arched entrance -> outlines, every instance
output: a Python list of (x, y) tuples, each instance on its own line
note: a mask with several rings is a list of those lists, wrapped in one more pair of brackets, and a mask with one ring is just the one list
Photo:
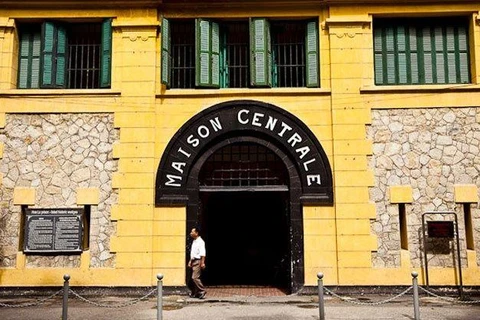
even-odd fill
[[(201, 226), (207, 243), (207, 260), (209, 265), (205, 281), (214, 284), (260, 284), (281, 286), (292, 292), (300, 291), (304, 283), (303, 221), (301, 204), (316, 204), (331, 205), (333, 201), (332, 177), (329, 162), (323, 149), (309, 128), (296, 117), (282, 109), (262, 102), (241, 100), (223, 103), (207, 109), (190, 119), (173, 137), (165, 150), (157, 173), (156, 186), (156, 205), (187, 205), (186, 238), (191, 228)], [(238, 265), (227, 270), (233, 261), (237, 261)], [(263, 157), (269, 157), (270, 161), (262, 161)], [(189, 247), (185, 252), (188, 260)]]
[(257, 143), (244, 141), (229, 144), (216, 150), (204, 163), (199, 175), (201, 216), (200, 224), (209, 250), (209, 267), (206, 271), (204, 279), (207, 285), (258, 285), (273, 286), (288, 290), (290, 289), (290, 243), (289, 176), (284, 163), (273, 151)]

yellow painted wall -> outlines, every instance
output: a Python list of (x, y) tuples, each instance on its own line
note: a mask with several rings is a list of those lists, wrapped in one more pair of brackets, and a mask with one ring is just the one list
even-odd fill
[[(333, 206), (303, 206), (305, 285), (316, 285), (316, 274), (323, 271), (325, 284), (334, 285), (405, 285), (411, 284), (409, 251), (401, 250), (401, 268), (372, 268), (371, 253), (377, 249), (377, 239), (370, 231), (371, 220), (376, 218), (375, 205), (370, 201), (369, 188), (374, 185), (373, 174), (368, 165), (368, 158), (372, 153), (372, 142), (366, 139), (365, 126), (371, 123), (371, 110), (385, 108), (436, 107), (440, 98), (443, 105), (457, 106), (461, 95), (461, 106), (477, 106), (480, 99), (480, 29), (476, 13), (480, 11), (479, 4), (401, 6), (347, 6), (322, 8), (317, 4), (308, 3), (303, 5), (257, 6), (246, 11), (242, 6), (168, 9), (162, 13), (154, 9), (24, 10), (0, 9), (0, 124), (4, 124), (4, 114), (50, 112), (114, 113), (114, 126), (120, 130), (120, 140), (112, 152), (119, 162), (119, 168), (112, 180), (112, 186), (118, 190), (118, 203), (113, 206), (110, 216), (117, 226), (116, 234), (110, 241), (111, 251), (116, 254), (116, 268), (90, 269), (88, 251), (83, 253), (80, 269), (33, 269), (25, 267), (25, 255), (18, 251), (16, 268), (0, 270), (0, 286), (48, 286), (61, 284), (63, 274), (70, 273), (72, 285), (100, 285), (139, 286), (155, 284), (157, 273), (164, 273), (164, 285), (185, 285), (185, 269), (186, 209), (182, 207), (154, 207), (155, 176), (164, 149), (177, 130), (192, 117), (206, 108), (225, 101), (248, 99), (263, 101), (283, 108), (296, 116), (311, 128), (325, 150), (333, 170), (335, 200)], [(321, 89), (280, 89), (166, 90), (160, 83), (160, 56), (159, 17), (163, 15), (175, 17), (318, 17), (320, 24), (320, 46)], [(465, 86), (404, 86), (377, 87), (373, 86), (372, 15), (438, 15), (452, 12), (472, 12), (472, 64), (473, 84)], [(17, 67), (15, 19), (38, 18), (98, 18), (113, 17), (112, 89), (80, 90), (15, 90)], [(464, 271), (464, 285), (480, 285), (480, 272), (474, 252), (468, 252), (468, 267)], [(430, 283), (454, 284), (453, 269), (431, 269)], [(417, 270), (420, 274), (420, 283), (425, 278), (421, 270)]]

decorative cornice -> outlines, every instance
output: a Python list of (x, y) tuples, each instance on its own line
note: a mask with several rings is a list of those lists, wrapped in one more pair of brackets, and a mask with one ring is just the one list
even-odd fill
[(27, 9), (49, 8), (60, 9), (84, 9), (107, 8), (154, 8), (161, 4), (163, 0), (107, 0), (103, 1), (93, 0), (2, 0), (1, 3), (2, 8)]
[(342, 5), (353, 5), (357, 6), (366, 5), (393, 5), (448, 4), (455, 4), (478, 3), (478, 0), (362, 0), (298, 0), (294, 1), (288, 0), (264, 0), (260, 2), (256, 0), (181, 0), (107, 0), (103, 1), (93, 0), (1, 0), (2, 9), (8, 8), (23, 9), (46, 9), (50, 8), (55, 9), (78, 9), (113, 8), (156, 8), (161, 6), (170, 7), (186, 7), (194, 5), (201, 7), (205, 6), (208, 7), (232, 7), (240, 6), (244, 8), (250, 5), (257, 6), (297, 6), (303, 6), (314, 5), (317, 7), (324, 7)]
[(346, 19), (333, 18), (327, 18), (326, 20), (321, 26), (323, 30), (333, 27), (352, 28), (370, 28), (372, 21), (371, 17), (367, 17), (363, 16), (359, 17), (351, 16)]

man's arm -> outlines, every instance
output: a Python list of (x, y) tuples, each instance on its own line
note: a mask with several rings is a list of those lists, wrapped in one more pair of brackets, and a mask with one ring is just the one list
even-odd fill
[(205, 256), (201, 256), (200, 267), (203, 269), (205, 269), (206, 265), (205, 264)]

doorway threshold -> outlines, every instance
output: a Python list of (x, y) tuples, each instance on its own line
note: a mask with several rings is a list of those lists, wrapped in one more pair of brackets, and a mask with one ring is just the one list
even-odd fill
[(287, 289), (269, 286), (231, 285), (225, 286), (208, 286), (206, 289), (208, 293), (206, 294), (210, 297), (220, 297), (243, 296), (266, 297), (277, 297), (284, 296), (288, 295)]

